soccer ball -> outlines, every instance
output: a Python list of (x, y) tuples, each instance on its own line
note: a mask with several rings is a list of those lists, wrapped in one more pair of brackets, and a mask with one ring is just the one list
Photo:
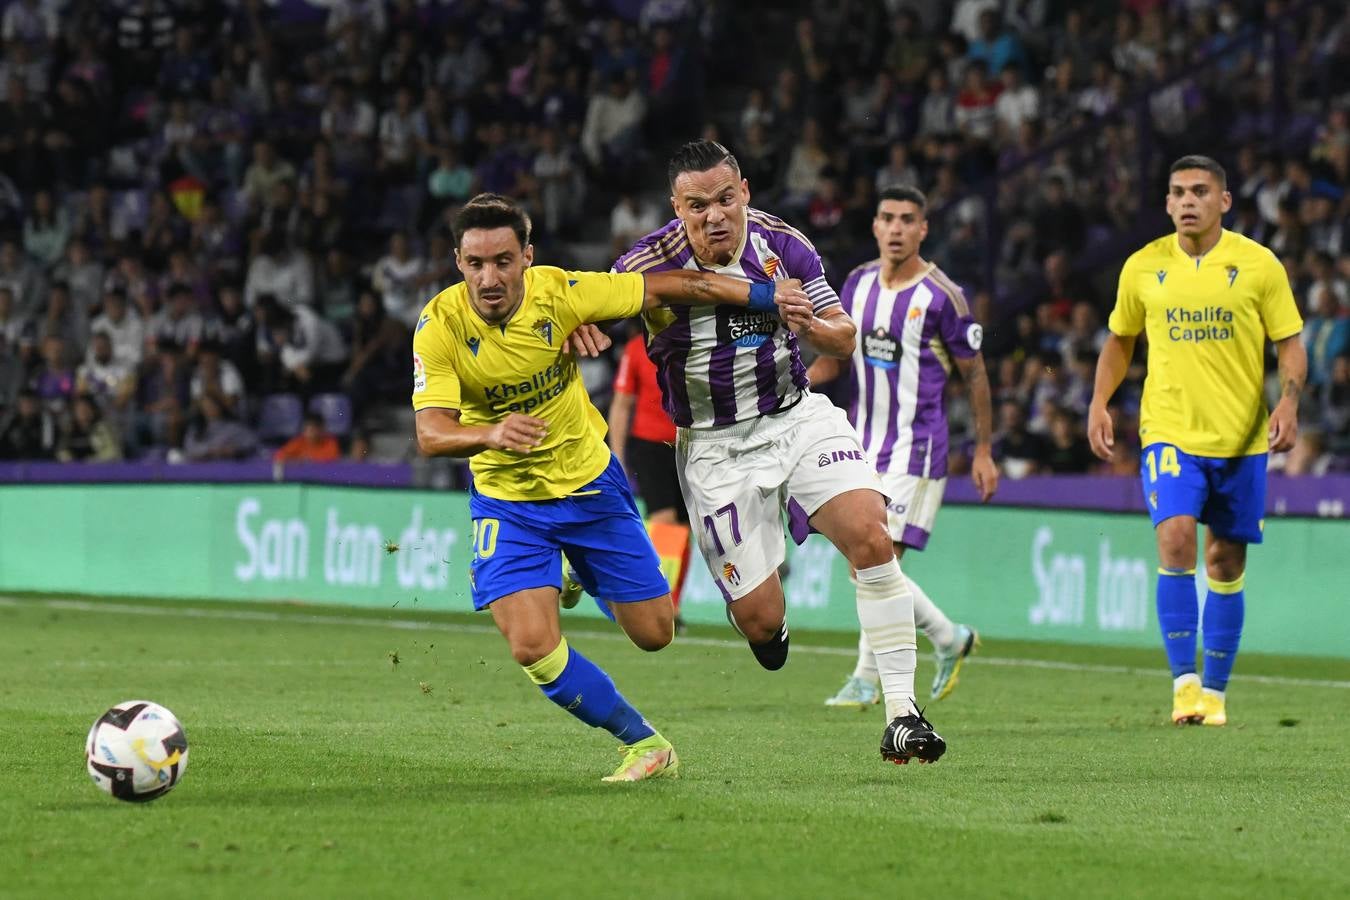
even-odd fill
[(166, 708), (150, 701), (134, 700), (117, 704), (98, 718), (89, 732), (86, 749), (87, 769), (95, 784), (102, 790), (121, 800), (133, 802), (151, 801), (169, 792), (183, 776), (188, 763), (188, 743), (183, 729), (177, 718)]

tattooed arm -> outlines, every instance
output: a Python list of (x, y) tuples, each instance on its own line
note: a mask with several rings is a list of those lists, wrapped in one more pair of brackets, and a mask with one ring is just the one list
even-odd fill
[[(749, 306), (752, 285), (744, 281), (713, 273), (689, 270), (672, 270), (644, 273), (645, 285), (644, 310), (664, 305), (724, 305)], [(789, 279), (774, 284), (774, 299), (790, 299), (795, 302), (809, 303), (799, 280)]]
[(1281, 396), (1269, 419), (1269, 432), (1270, 450), (1274, 452), (1287, 451), (1295, 445), (1298, 428), (1298, 404), (1307, 374), (1307, 357), (1300, 333), (1275, 342), (1278, 358), (1278, 369), (1281, 388)]

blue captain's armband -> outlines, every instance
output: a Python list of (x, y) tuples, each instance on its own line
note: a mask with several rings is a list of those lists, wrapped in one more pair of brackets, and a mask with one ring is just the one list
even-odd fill
[(771, 282), (751, 283), (747, 308), (754, 311), (767, 312), (777, 312), (777, 306), (774, 300), (775, 294), (775, 284)]

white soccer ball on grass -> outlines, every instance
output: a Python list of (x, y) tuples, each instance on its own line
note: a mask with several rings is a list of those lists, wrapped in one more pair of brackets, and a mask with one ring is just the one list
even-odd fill
[(188, 763), (188, 743), (184, 730), (176, 717), (165, 707), (146, 700), (131, 700), (115, 705), (97, 719), (89, 733), (86, 748), (87, 769), (95, 784), (103, 791), (120, 800), (142, 802), (156, 799), (171, 790), (183, 776)]

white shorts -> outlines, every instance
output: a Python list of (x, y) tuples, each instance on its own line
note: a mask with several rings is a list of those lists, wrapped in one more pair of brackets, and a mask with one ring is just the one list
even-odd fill
[(881, 473), (881, 480), (887, 498), (887, 524), (892, 540), (916, 550), (923, 550), (928, 541), (945, 492), (946, 478), (930, 479), (902, 472)]
[(690, 516), (690, 525), (714, 580), (728, 601), (744, 596), (768, 578), (786, 558), (782, 512), (786, 510), (793, 537), (800, 544), (808, 532), (807, 519), (831, 498), (855, 489), (870, 489), (884, 494), (883, 486), (845, 414), (822, 395), (808, 394), (790, 410), (728, 426), (679, 430), (676, 451), (681, 488)]

